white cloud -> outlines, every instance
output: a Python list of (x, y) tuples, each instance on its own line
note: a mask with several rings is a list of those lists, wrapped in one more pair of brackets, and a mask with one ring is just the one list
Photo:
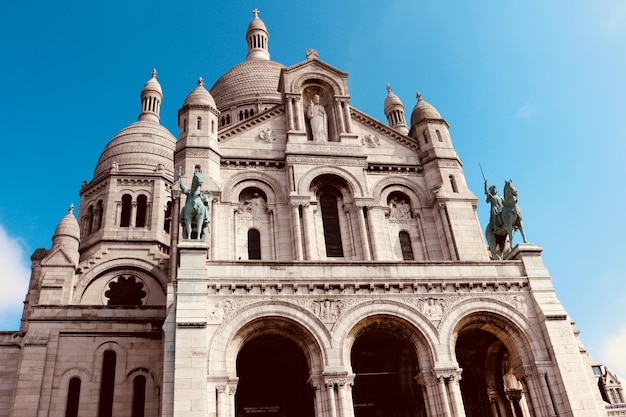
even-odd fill
[(626, 327), (622, 327), (621, 329), (616, 329), (615, 333), (607, 338), (603, 346), (602, 359), (605, 365), (612, 371), (622, 378), (623, 380), (626, 375), (626, 356), (624, 354), (626, 343)]
[(611, 35), (617, 35), (622, 33), (626, 28), (626, 2), (621, 2), (614, 7), (610, 12), (608, 19), (607, 26), (607, 32)]
[(1, 288), (0, 295), (0, 330), (17, 330), (23, 306), (23, 301), (27, 292), (30, 273), (30, 268), (24, 264), (23, 254), (24, 250), (18, 239), (8, 236), (3, 226), (0, 224), (0, 284)]
[(517, 110), (516, 115), (517, 118), (525, 119), (529, 119), (531, 117), (535, 114), (535, 107), (531, 104), (527, 102), (521, 107)]

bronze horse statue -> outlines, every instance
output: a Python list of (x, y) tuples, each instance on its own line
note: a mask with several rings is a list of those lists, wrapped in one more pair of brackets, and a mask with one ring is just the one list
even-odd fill
[(512, 248), (513, 236), (513, 232), (519, 230), (521, 234), (523, 242), (528, 243), (525, 236), (522, 221), (522, 214), (521, 210), (517, 204), (517, 191), (515, 186), (511, 180), (505, 181), (504, 192), (504, 197), (500, 199), (493, 186), (493, 194), (488, 195), (487, 201), (492, 203), (492, 210), (489, 223), (485, 231), (486, 237), (493, 259), (503, 259), (505, 243), (506, 243), (507, 237)]
[(191, 239), (202, 240), (206, 237), (209, 221), (209, 199), (204, 193), (201, 188), (203, 181), (203, 175), (198, 164), (195, 168), (190, 190), (182, 184), (182, 168), (179, 168), (178, 179), (180, 189), (186, 196), (186, 201), (180, 213), (179, 220), (183, 230), (183, 239)]

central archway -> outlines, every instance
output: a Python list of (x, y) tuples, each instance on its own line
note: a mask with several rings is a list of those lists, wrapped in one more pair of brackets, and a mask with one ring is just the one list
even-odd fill
[(235, 400), (236, 404), (236, 417), (314, 417), (314, 393), (312, 388), (309, 384), (309, 371), (307, 361), (300, 347), (293, 341), (282, 335), (273, 333), (259, 335), (247, 341), (240, 351), (237, 357), (237, 375), (239, 379)]
[(421, 389), (414, 379), (419, 372), (417, 356), (414, 348), (408, 340), (391, 329), (372, 328), (364, 331), (356, 339), (351, 352), (352, 369), (356, 376), (353, 389), (355, 417), (426, 417), (426, 410)]

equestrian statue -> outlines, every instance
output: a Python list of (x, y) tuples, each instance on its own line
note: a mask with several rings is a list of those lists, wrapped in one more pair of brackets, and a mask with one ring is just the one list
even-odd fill
[(179, 167), (178, 176), (178, 182), (180, 190), (186, 195), (186, 201), (180, 213), (179, 219), (183, 232), (183, 239), (192, 240), (204, 240), (208, 232), (209, 218), (209, 203), (211, 195), (209, 191), (208, 197), (201, 188), (203, 181), (203, 176), (199, 165), (195, 165), (191, 188), (186, 188), (182, 183), (182, 167)]
[(486, 202), (491, 204), (490, 219), (485, 232), (488, 244), (491, 251), (492, 259), (502, 259), (504, 254), (504, 250), (507, 237), (512, 248), (513, 236), (513, 231), (519, 230), (521, 234), (523, 242), (528, 243), (525, 236), (522, 221), (522, 213), (517, 203), (517, 191), (515, 186), (511, 180), (505, 181), (504, 192), (504, 197), (499, 196), (495, 186), (487, 187), (487, 180), (485, 179), (484, 186), (484, 190), (486, 197)]

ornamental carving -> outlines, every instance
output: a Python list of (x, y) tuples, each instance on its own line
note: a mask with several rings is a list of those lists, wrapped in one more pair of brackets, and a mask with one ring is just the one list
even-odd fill
[(258, 136), (257, 139), (262, 142), (269, 143), (276, 141), (276, 137), (273, 131), (269, 127), (266, 129), (261, 131)]
[(380, 140), (377, 135), (371, 134), (366, 134), (362, 136), (361, 140), (361, 144), (368, 147), (372, 148), (380, 146)]
[[(251, 297), (238, 297), (225, 300), (219, 304), (221, 310), (220, 315), (222, 322), (226, 322), (240, 310), (251, 304), (263, 301), (268, 302), (277, 302), (291, 304), (295, 307), (311, 312), (323, 322), (329, 324), (335, 322), (351, 310), (369, 304), (380, 302), (400, 302), (418, 311), (435, 324), (439, 322), (448, 311), (461, 301), (474, 298), (477, 294), (469, 293), (465, 295), (409, 296), (396, 296), (391, 299), (369, 296), (357, 296), (351, 297), (339, 296), (323, 298), (324, 299), (292, 296), (276, 297), (259, 296)], [(520, 294), (489, 294), (483, 293), (485, 298), (502, 301), (512, 306), (522, 314), (526, 314), (526, 298)]]

